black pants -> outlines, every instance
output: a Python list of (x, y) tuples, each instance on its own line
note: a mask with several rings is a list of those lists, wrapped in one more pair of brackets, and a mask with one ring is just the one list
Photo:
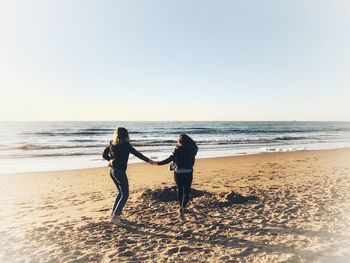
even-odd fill
[(193, 178), (193, 174), (192, 172), (190, 173), (174, 173), (174, 176), (175, 182), (177, 186), (177, 190), (178, 200), (181, 207), (181, 208), (185, 208), (188, 202), (189, 202), (191, 186)]
[(128, 179), (125, 170), (118, 170), (114, 168), (110, 169), (110, 175), (117, 188), (118, 192), (118, 194), (115, 200), (112, 212), (113, 215), (117, 215), (120, 216), (129, 196), (129, 190)]

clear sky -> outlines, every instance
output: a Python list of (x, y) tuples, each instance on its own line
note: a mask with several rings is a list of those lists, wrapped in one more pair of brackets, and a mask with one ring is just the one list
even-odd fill
[(277, 0), (273, 1), (173, 0), (126, 0), (122, 1), (54, 0), (31, 1), (5, 0), (0, 2), (0, 120), (350, 120), (350, 1), (330, 0)]

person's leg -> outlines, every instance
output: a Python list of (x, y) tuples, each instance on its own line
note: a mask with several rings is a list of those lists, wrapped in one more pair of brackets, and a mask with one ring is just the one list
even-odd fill
[(116, 178), (115, 177), (115, 173), (114, 169), (111, 169), (110, 172), (110, 176), (116, 186), (117, 190), (118, 190), (118, 194), (115, 200), (112, 211), (112, 216), (114, 212), (117, 204), (119, 201), (121, 197), (121, 192), (119, 184)]
[(193, 177), (193, 173), (186, 173), (188, 174), (183, 174), (183, 197), (182, 208), (185, 208), (187, 205), (189, 201), (191, 188)]
[(182, 174), (178, 174), (174, 173), (174, 177), (177, 188), (177, 193), (178, 201), (180, 205), (181, 206), (183, 202), (183, 179), (181, 175)]
[(123, 209), (128, 199), (129, 195), (129, 190), (128, 179), (125, 171), (116, 170), (116, 175), (115, 177), (118, 183), (120, 188), (120, 192), (121, 196), (118, 202), (114, 211), (114, 215), (120, 216)]

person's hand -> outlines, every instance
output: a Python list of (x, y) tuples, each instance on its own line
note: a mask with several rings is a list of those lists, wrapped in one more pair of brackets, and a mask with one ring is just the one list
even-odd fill
[(158, 163), (150, 159), (149, 162), (151, 165), (157, 165)]
[(113, 159), (111, 159), (110, 161), (109, 159), (109, 164), (108, 165), (109, 167), (113, 167)]

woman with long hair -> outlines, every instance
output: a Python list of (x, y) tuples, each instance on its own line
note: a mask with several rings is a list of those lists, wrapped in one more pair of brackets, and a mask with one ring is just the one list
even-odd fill
[(121, 214), (124, 207), (128, 199), (129, 195), (129, 187), (127, 175), (126, 173), (129, 156), (130, 153), (142, 160), (151, 164), (155, 164), (155, 162), (151, 160), (139, 152), (130, 144), (129, 139), (129, 134), (126, 128), (122, 127), (118, 127), (115, 131), (112, 139), (109, 144), (105, 149), (103, 153), (103, 158), (109, 162), (110, 170), (110, 175), (118, 190), (118, 194), (115, 200), (112, 212), (111, 222), (119, 226), (125, 225), (121, 221)]
[(170, 169), (174, 171), (174, 178), (177, 188), (178, 201), (180, 206), (179, 211), (179, 216), (181, 220), (185, 221), (185, 209), (189, 201), (190, 195), (191, 186), (193, 178), (193, 168), (195, 161), (195, 157), (198, 151), (198, 148), (194, 140), (187, 135), (182, 133), (178, 136), (177, 143), (175, 149), (172, 154), (166, 159), (155, 164), (160, 165), (164, 165), (173, 162)]

